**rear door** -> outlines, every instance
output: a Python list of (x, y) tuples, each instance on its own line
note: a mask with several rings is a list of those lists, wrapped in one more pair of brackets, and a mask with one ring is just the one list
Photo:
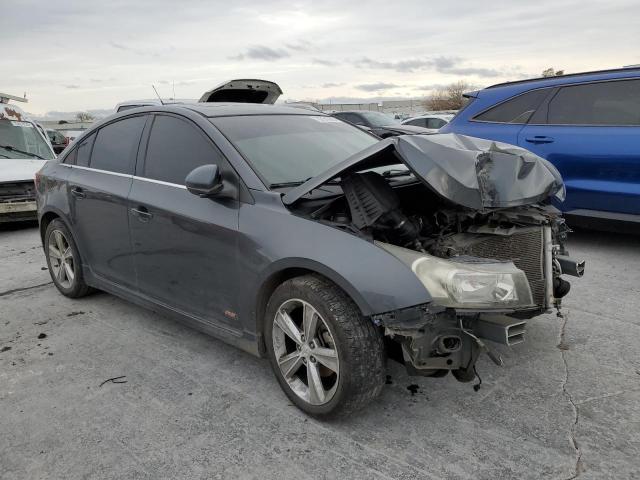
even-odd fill
[(556, 89), (553, 94), (521, 131), (518, 140), (519, 145), (551, 161), (563, 176), (567, 189), (567, 198), (561, 208), (566, 211), (587, 210), (614, 212), (640, 215), (640, 79), (599, 82), (566, 86)]
[(237, 185), (238, 178), (219, 150), (198, 126), (186, 118), (168, 114), (155, 114), (148, 138), (144, 163), (138, 166), (129, 198), (131, 232), (135, 265), (139, 290), (144, 295), (163, 305), (179, 312), (213, 324), (228, 323), (235, 329), (236, 294), (237, 288), (235, 281), (239, 202), (237, 195), (224, 198), (202, 198), (191, 193), (185, 188), (185, 177), (196, 167), (207, 164), (217, 164), (226, 182)]
[(511, 98), (480, 113), (471, 119), (470, 123), (455, 130), (456, 132), (476, 137), (503, 142), (516, 145), (518, 141), (518, 136), (523, 127), (549, 94), (551, 90), (549, 88), (532, 90)]
[(73, 154), (75, 163), (68, 178), (69, 200), (73, 230), (84, 261), (91, 269), (92, 273), (112, 283), (135, 289), (135, 278), (131, 254), (128, 219), (127, 198), (131, 187), (133, 170), (141, 136), (147, 118), (144, 114), (118, 120), (103, 127), (96, 133), (83, 140)]

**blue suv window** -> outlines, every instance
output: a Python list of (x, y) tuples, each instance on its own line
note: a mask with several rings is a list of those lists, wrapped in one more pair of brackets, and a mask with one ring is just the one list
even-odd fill
[(533, 90), (517, 96), (506, 101), (474, 117), (474, 120), (478, 121), (504, 123), (517, 124), (526, 124), (533, 114), (547, 96), (551, 89), (541, 89)]
[(547, 124), (566, 125), (597, 125), (640, 126), (640, 80), (623, 80), (562, 87), (549, 103), (547, 119)]

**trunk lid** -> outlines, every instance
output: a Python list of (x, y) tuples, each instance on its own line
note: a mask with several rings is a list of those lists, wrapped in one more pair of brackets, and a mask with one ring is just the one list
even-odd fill
[(266, 104), (273, 104), (283, 92), (277, 84), (271, 81), (256, 79), (236, 79), (225, 82), (211, 90), (204, 93), (198, 101), (206, 103), (213, 102), (261, 103)]

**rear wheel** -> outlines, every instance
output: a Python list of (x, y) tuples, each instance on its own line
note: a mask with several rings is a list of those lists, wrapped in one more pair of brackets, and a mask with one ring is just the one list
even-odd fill
[(51, 277), (55, 285), (63, 295), (73, 298), (78, 298), (86, 295), (92, 290), (84, 281), (80, 256), (70, 231), (62, 221), (58, 219), (54, 219), (48, 225), (45, 233), (44, 242), (45, 254)]
[(281, 386), (292, 402), (305, 412), (318, 416), (328, 416), (343, 415), (362, 407), (379, 394), (385, 382), (385, 358), (382, 336), (369, 319), (362, 317), (357, 307), (341, 289), (323, 278), (311, 274), (289, 280), (278, 287), (272, 296), (267, 307), (265, 337), (271, 364)]

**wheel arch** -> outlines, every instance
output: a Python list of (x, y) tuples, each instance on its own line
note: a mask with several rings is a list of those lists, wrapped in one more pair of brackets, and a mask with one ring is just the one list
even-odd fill
[(64, 216), (61, 212), (54, 208), (50, 208), (41, 215), (39, 219), (39, 228), (41, 240), (44, 245), (44, 238), (48, 225), (55, 219), (59, 219), (65, 224), (68, 229), (72, 232), (69, 222), (67, 222)]
[(268, 302), (277, 287), (288, 280), (301, 276), (313, 274), (324, 278), (337, 286), (356, 304), (362, 315), (367, 316), (372, 314), (371, 307), (354, 286), (338, 273), (322, 264), (308, 259), (289, 259), (284, 261), (277, 262), (263, 275), (257, 292), (253, 315), (255, 323), (255, 330), (258, 341), (258, 348), (261, 355), (265, 353), (264, 336), (264, 317)]

